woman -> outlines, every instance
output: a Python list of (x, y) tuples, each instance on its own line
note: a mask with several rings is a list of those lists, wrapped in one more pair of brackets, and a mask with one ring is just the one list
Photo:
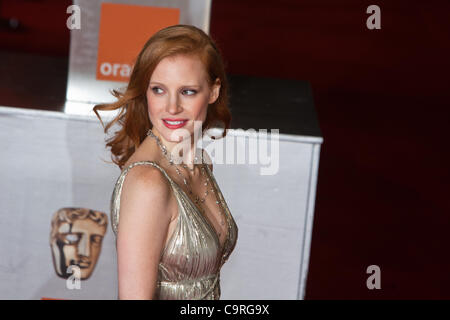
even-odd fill
[[(221, 123), (224, 128), (224, 137), (231, 120), (228, 104), (226, 75), (221, 55), (213, 41), (200, 29), (187, 25), (176, 25), (162, 29), (150, 38), (137, 57), (127, 88), (124, 94), (113, 89), (113, 95), (119, 100), (115, 103), (94, 106), (94, 111), (101, 120), (97, 110), (120, 110), (116, 118), (105, 127), (105, 134), (115, 122), (122, 126), (106, 144), (111, 148), (113, 162), (123, 170), (116, 182), (111, 200), (111, 218), (116, 240), (118, 268), (119, 299), (201, 299), (216, 300), (220, 298), (220, 270), (236, 245), (238, 229), (212, 172), (213, 166), (206, 152), (198, 149), (193, 141), (194, 125), (200, 123), (201, 135), (209, 128)], [(181, 150), (183, 162), (175, 162), (173, 150), (184, 141), (188, 147)]]

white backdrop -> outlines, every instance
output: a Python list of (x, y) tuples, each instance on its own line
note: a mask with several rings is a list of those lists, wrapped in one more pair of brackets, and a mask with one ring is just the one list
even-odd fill
[[(0, 107), (0, 299), (40, 299), (44, 297), (74, 299), (117, 299), (117, 282), (115, 242), (109, 219), (110, 199), (114, 184), (120, 172), (119, 168), (102, 160), (110, 161), (110, 155), (104, 144), (105, 135), (99, 121), (91, 117), (71, 115), (55, 112)], [(214, 173), (239, 229), (238, 241), (234, 251), (222, 269), (221, 276), (222, 299), (301, 299), (304, 295), (308, 267), (320, 146), (323, 139), (316, 137), (288, 136), (281, 133), (279, 173), (271, 176), (260, 175), (260, 165), (227, 165), (215, 164)], [(50, 223), (53, 213), (61, 207), (83, 207), (105, 212), (108, 216), (108, 226), (97, 265), (90, 278), (81, 282), (81, 289), (70, 290), (66, 288), (66, 281), (58, 277), (53, 268), (49, 241)], [(230, 130), (229, 138), (238, 133)]]

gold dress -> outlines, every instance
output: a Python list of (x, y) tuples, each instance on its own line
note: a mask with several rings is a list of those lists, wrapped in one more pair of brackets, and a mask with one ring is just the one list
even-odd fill
[(227, 228), (227, 236), (221, 250), (219, 238), (214, 228), (189, 197), (158, 163), (151, 161), (138, 161), (131, 164), (124, 169), (118, 178), (111, 197), (111, 224), (116, 238), (119, 220), (120, 196), (125, 177), (130, 169), (137, 165), (151, 165), (159, 169), (169, 181), (178, 203), (178, 219), (176, 227), (167, 244), (162, 252), (158, 270), (158, 280), (154, 299), (163, 300), (219, 300), (221, 292), (220, 285), (220, 270), (232, 252), (236, 244), (238, 232), (238, 228), (230, 212), (215, 178), (208, 165), (204, 165), (207, 174), (216, 192), (215, 193), (226, 214)]

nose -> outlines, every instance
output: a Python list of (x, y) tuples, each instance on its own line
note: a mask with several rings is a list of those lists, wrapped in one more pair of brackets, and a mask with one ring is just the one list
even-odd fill
[(90, 245), (89, 236), (85, 234), (84, 233), (81, 237), (81, 239), (78, 245), (78, 253), (79, 255), (83, 255), (87, 257), (89, 257), (90, 253)]
[(177, 94), (178, 93), (175, 93), (171, 95), (167, 106), (167, 112), (171, 114), (176, 114), (181, 112), (183, 108), (182, 108), (181, 104), (180, 99)]

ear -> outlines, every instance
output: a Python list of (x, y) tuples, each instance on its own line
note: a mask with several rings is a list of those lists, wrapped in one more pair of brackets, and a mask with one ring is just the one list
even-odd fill
[(215, 82), (212, 87), (211, 89), (210, 96), (208, 103), (211, 104), (215, 102), (218, 99), (221, 85), (220, 79), (218, 78), (216, 78)]

